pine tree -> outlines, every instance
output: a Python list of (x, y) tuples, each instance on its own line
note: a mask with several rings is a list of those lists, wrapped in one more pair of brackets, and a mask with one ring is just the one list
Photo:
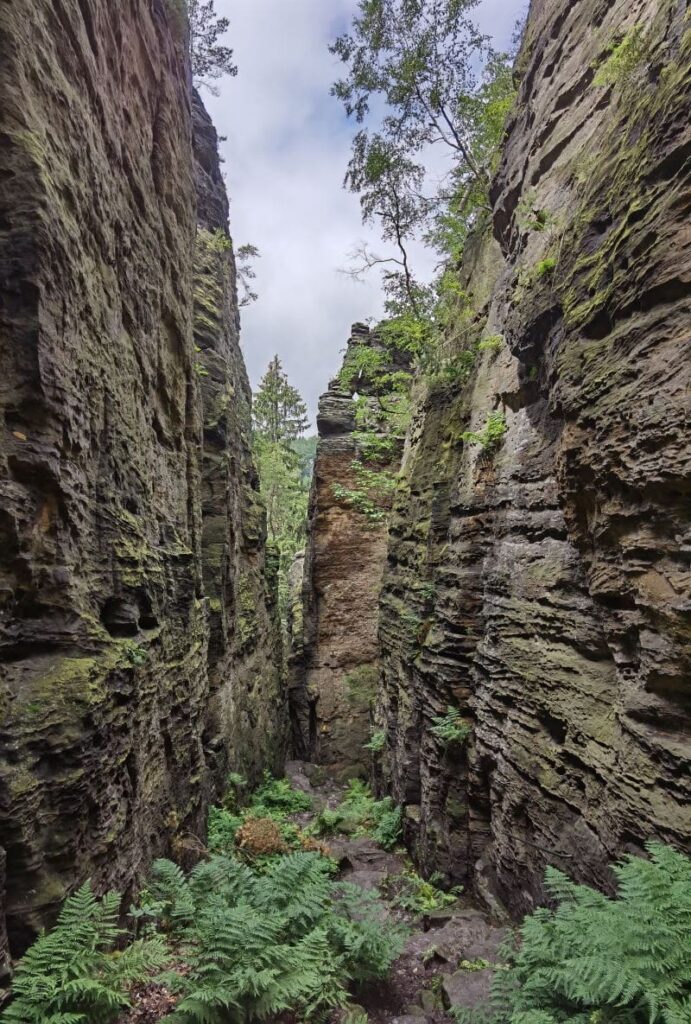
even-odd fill
[(190, 32), (190, 52), (193, 76), (196, 85), (204, 85), (213, 93), (217, 92), (210, 82), (226, 75), (235, 76), (238, 70), (233, 61), (233, 50), (220, 44), (218, 40), (229, 28), (229, 19), (217, 16), (215, 10), (215, 0), (188, 0), (188, 13)]
[(287, 446), (304, 433), (308, 425), (307, 408), (296, 388), (291, 387), (277, 354), (271, 361), (254, 398), (253, 414), (255, 434), (263, 440)]

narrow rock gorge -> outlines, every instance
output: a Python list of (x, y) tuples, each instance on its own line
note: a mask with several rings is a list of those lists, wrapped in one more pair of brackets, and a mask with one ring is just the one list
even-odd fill
[(184, 27), (173, 6), (163, 2), (3, 3), (0, 42), (0, 297), (2, 378), (1, 523), (0, 836), (5, 900), (0, 927), (17, 955), (77, 883), (91, 875), (96, 885), (130, 891), (156, 857), (186, 834), (202, 834), (207, 803), (231, 766), (256, 779), (263, 768), (281, 768), (286, 735), (271, 562), (266, 560), (264, 518), (250, 448), (250, 391), (238, 343), (238, 311), (225, 193), (219, 170), (215, 132), (191, 86)]
[[(286, 769), (327, 815), (358, 798), (401, 833), (417, 870), (469, 893), (473, 960), (496, 954), (502, 926), (544, 903), (547, 865), (608, 893), (614, 889), (611, 862), (656, 840), (691, 853), (690, 719), (691, 635), (689, 386), (691, 334), (691, 24), (684, 0), (533, 0), (513, 73), (517, 92), (484, 211), (465, 246), (439, 374), (383, 339), (386, 325), (354, 324), (341, 368), (321, 398), (305, 551), (290, 573), (289, 620), (281, 623), (278, 555), (270, 543), (252, 444), (252, 395), (241, 349), (236, 257), (217, 134), (192, 79), (186, 17), (178, 0), (0, 0), (0, 978), (83, 881), (133, 897), (156, 857), (174, 855), (184, 868), (206, 857), (207, 813), (214, 800), (241, 825), (242, 790)], [(413, 878), (396, 831), (383, 854), (369, 834), (343, 841), (362, 872), (382, 884), (390, 865)], [(405, 381), (406, 430), (390, 434), (381, 412), (390, 380)], [(373, 507), (362, 421), (374, 422), (375, 469), (389, 489)], [(280, 823), (302, 851), (325, 854), (324, 832), (302, 833), (286, 811)], [(633, 41), (613, 73), (602, 73), (626, 39)], [(369, 780), (381, 801), (351, 786), (352, 777)], [(276, 848), (286, 853), (285, 836), (267, 811)]]
[[(520, 88), (492, 189), (493, 223), (466, 248), (462, 275), (465, 292), (448, 344), (451, 354), (475, 353), (467, 380), (419, 382), (390, 527), (378, 622), (379, 650), (367, 649), (383, 670), (374, 726), (386, 733), (386, 746), (374, 760), (377, 784), (405, 808), (405, 836), (419, 866), (475, 888), (489, 905), (517, 916), (542, 901), (545, 865), (554, 864), (581, 881), (609, 889), (609, 862), (654, 837), (688, 852), (691, 842), (689, 799), (689, 412), (690, 235), (689, 27), (684, 5), (649, 0), (637, 3), (533, 2), (516, 68)], [(646, 30), (646, 84), (595, 80), (617, 40), (639, 27)], [(311, 543), (319, 551), (308, 591), (343, 559), (344, 543), (313, 518)], [(329, 615), (357, 645), (364, 630), (361, 593), (344, 588)], [(452, 707), (470, 731), (465, 744), (447, 744), (435, 726)], [(329, 731), (334, 704), (317, 702), (317, 731)], [(323, 665), (332, 650), (327, 634), (313, 660)], [(347, 671), (344, 659), (339, 681), (327, 680), (332, 701)], [(354, 572), (362, 560), (353, 546), (347, 572)]]

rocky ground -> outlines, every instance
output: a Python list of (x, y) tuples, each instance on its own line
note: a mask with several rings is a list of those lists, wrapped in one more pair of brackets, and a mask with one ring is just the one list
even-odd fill
[[(383, 915), (404, 924), (410, 932), (405, 948), (386, 981), (366, 987), (355, 994), (349, 1017), (353, 1020), (352, 1010), (357, 1007), (367, 1014), (370, 1024), (444, 1024), (453, 1020), (449, 1012), (451, 1006), (471, 1009), (488, 999), (493, 964), (497, 962), (499, 948), (507, 934), (507, 928), (494, 923), (467, 897), (461, 895), (453, 905), (426, 913), (415, 914), (402, 909), (396, 904), (397, 879), (413, 868), (404, 850), (386, 851), (368, 836), (335, 836), (328, 840), (330, 851), (340, 867), (340, 878), (364, 889), (378, 892)], [(309, 794), (313, 800), (313, 810), (296, 816), (292, 819), (305, 828), (326, 807), (335, 808), (345, 796), (345, 788), (326, 775), (321, 766), (291, 760), (286, 767), (286, 775), (293, 787)], [(161, 986), (145, 986), (133, 993), (133, 1007), (118, 1024), (157, 1024), (174, 1008), (175, 999)], [(348, 1013), (342, 1010), (329, 1024), (343, 1024)]]
[[(439, 1024), (450, 1019), (449, 1006), (472, 1008), (485, 1001), (489, 993), (492, 971), (491, 964), (496, 963), (498, 951), (507, 934), (507, 928), (494, 923), (467, 897), (461, 896), (454, 905), (425, 914), (415, 915), (402, 910), (385, 893), (395, 890), (395, 879), (413, 866), (404, 851), (387, 852), (368, 836), (354, 837), (340, 836), (329, 840), (329, 847), (340, 866), (342, 879), (367, 890), (378, 890), (384, 914), (403, 922), (410, 930), (410, 936), (387, 981), (357, 994), (356, 1001), (368, 1015), (370, 1021), (379, 1024), (421, 1024), (422, 1020)], [(286, 773), (293, 786), (308, 793), (314, 799), (314, 812), (299, 816), (305, 826), (325, 806), (334, 807), (343, 799), (344, 789), (331, 779), (324, 779), (319, 766), (293, 761), (287, 764)]]

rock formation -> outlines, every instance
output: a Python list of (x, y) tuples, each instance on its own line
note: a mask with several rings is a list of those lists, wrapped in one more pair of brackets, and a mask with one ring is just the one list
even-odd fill
[[(358, 394), (376, 404), (377, 389), (363, 376), (349, 386), (338, 376), (320, 400), (317, 422), (319, 437), (309, 509), (309, 539), (304, 568), (305, 579), (302, 664), (300, 683), (291, 693), (294, 716), (302, 735), (302, 751), (345, 777), (368, 772), (369, 754), (363, 748), (370, 734), (370, 690), (373, 697), (378, 673), (377, 610), (387, 543), (386, 523), (370, 521), (338, 492), (338, 488), (351, 491), (359, 487), (353, 465), (359, 454), (353, 394)], [(377, 337), (366, 325), (353, 325), (344, 363), (358, 347), (380, 348)], [(387, 461), (387, 469), (396, 470), (400, 452)]]
[[(215, 137), (196, 98), (194, 116), (198, 163), (195, 169), (186, 40), (175, 5), (158, 0), (129, 3), (18, 0), (3, 7), (0, 41), (0, 181), (0, 304), (2, 441), (0, 451), (0, 864), (5, 860), (6, 925), (13, 952), (21, 951), (74, 885), (91, 875), (97, 886), (128, 890), (178, 833), (200, 831), (210, 790), (229, 764), (254, 775), (266, 764), (280, 764), (284, 730), (270, 582), (264, 572), (264, 524), (248, 443), (248, 385), (239, 350), (232, 249), (225, 235), (227, 208), (215, 154)], [(200, 193), (198, 234), (195, 175)]]
[[(519, 61), (520, 90), (493, 192), (495, 238), (478, 239), (465, 264), (476, 334), (461, 344), (477, 353), (467, 381), (423, 387), (403, 469), (406, 486), (394, 510), (381, 606), (381, 640), (384, 686), (379, 718), (389, 740), (381, 765), (388, 788), (406, 807), (406, 832), (420, 863), (503, 901), (517, 915), (540, 900), (545, 865), (551, 862), (581, 880), (609, 888), (607, 862), (655, 837), (687, 851), (691, 844), (689, 773), (689, 609), (688, 541), (689, 475), (688, 402), (691, 243), (688, 228), (689, 193), (691, 38), (683, 5), (649, 0), (640, 4), (534, 0)], [(444, 744), (431, 722), (452, 707), (473, 727), (466, 743)], [(611, 63), (613, 47), (625, 41), (631, 60)], [(491, 441), (486, 429), (493, 413), (499, 436)]]

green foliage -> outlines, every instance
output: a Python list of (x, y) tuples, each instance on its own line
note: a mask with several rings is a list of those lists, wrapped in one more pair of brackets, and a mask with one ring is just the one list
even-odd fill
[(238, 303), (242, 309), (258, 299), (258, 294), (254, 291), (252, 282), (256, 279), (256, 272), (252, 261), (259, 258), (261, 254), (258, 248), (249, 242), (238, 247), (236, 255), (236, 270), (237, 280), (243, 292)]
[(644, 37), (642, 25), (639, 24), (631, 28), (618, 43), (611, 45), (607, 59), (598, 71), (594, 79), (594, 85), (602, 87), (615, 86), (626, 87), (631, 85), (645, 66), (648, 58), (648, 47)]
[(356, 390), (364, 383), (375, 385), (379, 383), (387, 362), (384, 350), (361, 344), (363, 345), (351, 345), (343, 365), (338, 375), (338, 380), (342, 388), (347, 391)]
[(364, 748), (375, 754), (384, 751), (386, 744), (386, 733), (384, 729), (377, 729), (372, 732), (368, 743), (364, 745)]
[(309, 795), (301, 791), (293, 789), (287, 779), (275, 779), (265, 772), (263, 784), (253, 793), (249, 806), (249, 812), (255, 817), (265, 817), (280, 820), (292, 815), (311, 810), (313, 801)]
[(382, 470), (371, 469), (358, 459), (351, 464), (355, 477), (355, 487), (350, 488), (337, 484), (332, 485), (335, 498), (361, 514), (374, 526), (386, 520), (391, 501), (391, 497), (396, 485), (396, 480), (392, 473)]
[(388, 797), (380, 801), (375, 800), (368, 786), (360, 780), (354, 779), (349, 782), (345, 799), (334, 809), (324, 809), (315, 821), (314, 830), (321, 835), (340, 833), (359, 835), (369, 834), (386, 849), (392, 849), (400, 839), (401, 831), (401, 809)]
[(278, 354), (270, 362), (253, 400), (253, 423), (255, 436), (275, 444), (288, 445), (303, 434), (308, 424), (307, 409), (298, 391), (290, 384), (287, 376), (284, 372)]
[(557, 265), (557, 259), (554, 257), (546, 257), (537, 263), (534, 269), (534, 274), (537, 279), (543, 278), (552, 275)]
[(88, 881), (72, 896), (67, 899), (52, 931), (39, 937), (18, 964), (12, 987), (13, 1000), (0, 1016), (4, 1024), (110, 1024), (128, 1004), (127, 990), (132, 983), (143, 980), (167, 961), (169, 955), (164, 943), (158, 938), (133, 942), (122, 951), (116, 949), (122, 933), (117, 925), (121, 897), (111, 892), (99, 900), (95, 897)]
[(445, 715), (433, 717), (430, 732), (446, 746), (461, 745), (466, 742), (472, 731), (471, 725), (461, 717), (460, 711), (456, 708), (449, 706)]
[(409, 912), (417, 914), (429, 913), (455, 904), (463, 891), (462, 887), (455, 887), (449, 891), (444, 891), (435, 884), (440, 876), (433, 876), (428, 880), (423, 879), (415, 872), (411, 870), (389, 879), (387, 883), (387, 890), (392, 892), (394, 903)]
[(490, 413), (483, 429), (479, 432), (464, 431), (460, 437), (464, 442), (480, 446), (484, 452), (491, 453), (498, 448), (508, 428), (505, 417), (499, 410)]
[[(345, 65), (345, 74), (331, 90), (361, 127), (355, 135), (345, 184), (360, 196), (363, 222), (378, 221), (390, 254), (378, 255), (362, 247), (355, 254), (354, 275), (375, 268), (381, 269), (389, 316), (407, 318), (418, 348), (429, 348), (430, 336), (438, 336), (443, 318), (445, 269), (432, 287), (417, 282), (409, 258), (409, 241), (421, 236), (441, 254), (443, 265), (452, 271), (458, 266), (468, 234), (489, 216), (489, 184), (495, 171), (506, 122), (515, 97), (510, 55), (495, 53), (469, 17), (478, 0), (360, 0), (350, 32), (337, 39), (330, 49)], [(440, 176), (432, 172), (428, 158), (436, 142), (445, 148), (452, 164), (448, 173)]]
[(125, 656), (130, 663), (135, 666), (142, 666), (148, 659), (148, 651), (140, 645), (133, 643), (127, 643), (125, 646)]
[(508, 968), (497, 973), (492, 990), (496, 1021), (518, 1024), (659, 1024), (687, 1024), (691, 1015), (691, 859), (661, 844), (648, 843), (649, 860), (632, 856), (613, 868), (618, 882), (618, 897), (612, 900), (585, 886), (575, 884), (555, 868), (547, 869), (546, 886), (558, 905), (556, 910), (540, 909), (523, 921), (519, 946), (508, 954)]
[(491, 351), (496, 352), (503, 346), (504, 338), (501, 334), (489, 336), (480, 341), (478, 345), (478, 351)]
[(218, 41), (225, 34), (229, 27), (229, 19), (217, 16), (215, 9), (215, 0), (187, 0), (187, 7), (189, 26), (189, 40), (192, 71), (196, 85), (207, 87), (213, 94), (217, 94), (217, 89), (210, 83), (226, 75), (237, 76), (237, 68), (233, 62), (233, 51)]
[(210, 807), (208, 818), (208, 835), (207, 844), (210, 851), (214, 853), (230, 852), (234, 849), (236, 834), (243, 822), (243, 818), (219, 807)]
[(277, 355), (271, 361), (253, 400), (253, 449), (260, 480), (260, 490), (266, 508), (269, 539), (278, 552), (279, 606), (285, 633), (287, 629), (290, 600), (289, 574), (295, 555), (304, 548), (312, 465), (317, 439), (301, 437), (308, 425), (306, 406), (297, 390), (291, 386)]
[(383, 977), (400, 951), (403, 938), (401, 931), (379, 920), (371, 903), (345, 886), (330, 882), (328, 861), (315, 853), (294, 853), (275, 859), (263, 874), (229, 858), (215, 857), (195, 868), (187, 879), (171, 868), (168, 862), (156, 862), (150, 887), (157, 904), (168, 907), (174, 938), (184, 944), (190, 973), (176, 980), (184, 996), (169, 1020), (182, 1024), (206, 1024), (210, 1021), (243, 1023), (290, 1011), (310, 1019), (347, 1005), (346, 981)]

